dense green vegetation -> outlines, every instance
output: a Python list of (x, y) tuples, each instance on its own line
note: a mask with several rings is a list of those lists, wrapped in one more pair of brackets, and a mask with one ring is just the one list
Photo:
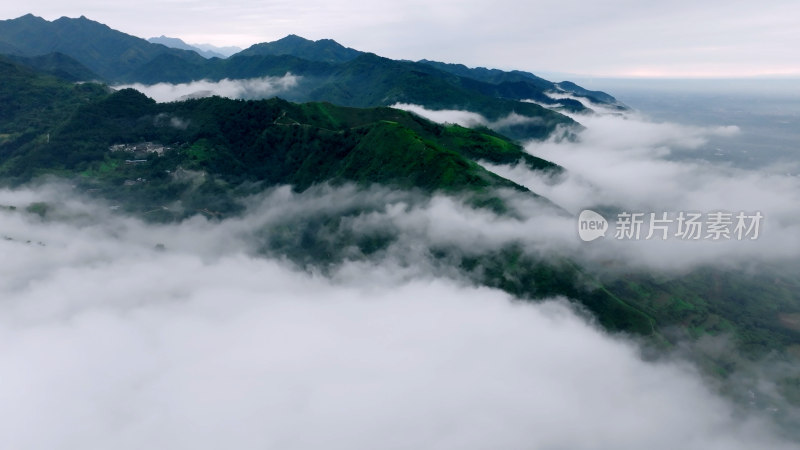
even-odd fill
[[(552, 164), (525, 154), (520, 147), (501, 137), (458, 127), (441, 127), (408, 113), (387, 108), (363, 110), (316, 103), (299, 105), (276, 99), (257, 101), (238, 101), (216, 97), (169, 104), (157, 104), (134, 90), (123, 90), (82, 108), (53, 133), (50, 144), (26, 149), (25, 158), (36, 154), (37, 168), (47, 167), (83, 171), (108, 157), (110, 145), (153, 141), (175, 145), (172, 158), (190, 168), (221, 176), (232, 182), (263, 181), (270, 184), (291, 183), (302, 189), (314, 183), (339, 178), (360, 182), (380, 182), (390, 180), (404, 186), (421, 186), (432, 189), (445, 189), (468, 186), (513, 185), (486, 171), (467, 159), (490, 155), (487, 159), (527, 161), (536, 168), (557, 168)], [(23, 161), (8, 170), (23, 176), (29, 168), (24, 167)], [(185, 123), (185, 127), (174, 127), (175, 122)], [(376, 163), (380, 168), (380, 174), (374, 170)]]
[(108, 95), (108, 88), (94, 84), (73, 84), (65, 83), (54, 77), (35, 72), (31, 69), (21, 66), (10, 59), (0, 56), (0, 102), (3, 106), (0, 110), (0, 153), (4, 158), (3, 164), (8, 164), (7, 159), (12, 157), (24, 147), (28, 148), (46, 143), (58, 125), (62, 123), (84, 105)]

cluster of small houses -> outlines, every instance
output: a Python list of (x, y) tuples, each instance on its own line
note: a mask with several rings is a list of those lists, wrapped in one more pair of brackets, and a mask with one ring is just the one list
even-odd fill
[(144, 178), (142, 178), (140, 177), (135, 180), (126, 180), (124, 183), (125, 186), (129, 186), (134, 185), (140, 183), (144, 183), (148, 181)]
[(109, 147), (109, 151), (121, 151), (131, 153), (138, 157), (145, 156), (149, 153), (155, 153), (161, 156), (166, 151), (170, 149), (170, 147), (152, 142), (141, 142), (143, 143), (131, 144), (117, 144)]
[[(109, 146), (109, 151), (116, 152), (125, 152), (130, 153), (135, 157), (132, 159), (125, 159), (125, 165), (135, 165), (146, 164), (148, 160), (142, 159), (150, 153), (155, 153), (160, 156), (164, 154), (164, 152), (171, 149), (169, 146), (166, 146), (152, 142), (140, 142), (142, 143), (130, 144), (117, 144)], [(125, 186), (130, 186), (139, 183), (144, 183), (148, 180), (140, 177), (135, 180), (126, 180), (124, 183)]]

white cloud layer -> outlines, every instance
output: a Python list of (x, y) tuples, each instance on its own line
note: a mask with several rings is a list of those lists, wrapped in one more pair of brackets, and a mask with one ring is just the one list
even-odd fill
[(158, 102), (168, 102), (182, 100), (189, 98), (196, 98), (218, 96), (236, 99), (259, 99), (271, 97), (296, 87), (300, 77), (288, 73), (282, 77), (266, 77), (247, 79), (223, 79), (219, 81), (202, 80), (176, 84), (166, 83), (159, 83), (152, 85), (146, 85), (139, 83), (113, 86), (116, 89), (134, 88)]
[[(503, 293), (425, 274), (424, 266), (396, 266), (389, 260), (372, 264), (346, 264), (330, 276), (301, 273), (282, 262), (251, 255), (253, 233), (272, 232), (269, 223), (287, 215), (307, 214), (317, 207), (336, 208), (354, 197), (349, 188), (298, 195), (282, 188), (255, 202), (247, 216), (216, 223), (197, 218), (180, 224), (156, 226), (109, 215), (107, 209), (82, 201), (67, 189), (0, 191), (0, 204), (18, 206), (17, 211), (0, 210), (3, 232), (0, 289), (0, 447), (29, 449), (142, 448), (338, 449), (369, 448), (461, 449), (510, 448), (726, 449), (795, 448), (773, 437), (770, 427), (758, 419), (735, 416), (733, 406), (710, 393), (691, 370), (680, 364), (642, 362), (634, 345), (605, 335), (557, 300), (536, 304), (514, 303)], [(54, 205), (50, 222), (21, 212), (25, 204), (42, 199)], [(465, 213), (432, 202), (445, 220)], [(385, 214), (400, 223), (402, 215)], [(153, 247), (163, 242), (165, 252)]]
[(467, 127), (482, 125), (487, 125), (489, 121), (485, 117), (480, 114), (468, 111), (456, 110), (430, 110), (421, 105), (401, 103), (397, 103), (390, 106), (393, 108), (404, 110), (415, 114), (437, 123), (445, 123), (456, 124)]
[(480, 114), (475, 112), (460, 110), (432, 110), (420, 105), (403, 103), (395, 103), (390, 107), (410, 112), (437, 123), (444, 124), (457, 124), (465, 127), (484, 126), (494, 129), (529, 123), (541, 122), (541, 118), (523, 116), (513, 112), (504, 117), (492, 121)]

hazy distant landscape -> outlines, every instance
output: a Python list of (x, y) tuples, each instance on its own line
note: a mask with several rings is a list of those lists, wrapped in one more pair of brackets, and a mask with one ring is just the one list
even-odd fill
[[(526, 70), (486, 68), (432, 60), (385, 57), (325, 38), (308, 39), (295, 34), (246, 46), (189, 46), (186, 42), (208, 42), (200, 34), (175, 40), (167, 29), (146, 40), (87, 17), (47, 19), (29, 13), (0, 21), (0, 345), (0, 449), (268, 448), (272, 449), (351, 448), (793, 449), (800, 443), (800, 118), (798, 78), (684, 79), (586, 77), (548, 80)], [(695, 238), (685, 229), (684, 216), (694, 214), (705, 222)], [(640, 235), (624, 223), (637, 214), (643, 219)], [(520, 68), (536, 55), (518, 55)]]
[(743, 131), (736, 139), (711, 139), (704, 149), (710, 159), (733, 163), (744, 168), (767, 168), (776, 163), (782, 164), (792, 173), (797, 174), (799, 131), (796, 125), (800, 119), (800, 93), (797, 89), (797, 79), (779, 79), (732, 80), (728, 79), (688, 80), (579, 80), (589, 88), (611, 91), (623, 102), (641, 111), (655, 121), (669, 121), (707, 126), (725, 124), (737, 124)]

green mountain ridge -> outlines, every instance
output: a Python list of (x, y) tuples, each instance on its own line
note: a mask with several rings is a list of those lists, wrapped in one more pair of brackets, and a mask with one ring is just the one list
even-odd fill
[[(461, 77), (481, 82), (476, 88), (484, 94), (517, 100), (533, 100), (548, 105), (560, 104), (570, 112), (582, 112), (588, 109), (578, 100), (566, 99), (556, 100), (546, 94), (548, 92), (568, 92), (583, 97), (584, 91), (578, 92), (574, 90), (567, 91), (554, 83), (527, 72), (519, 71), (512, 71), (508, 72), (495, 69), (489, 69), (481, 67), (469, 68), (461, 64), (450, 64), (422, 59), (418, 62)], [(607, 93), (604, 101), (613, 104), (619, 103)]]
[(18, 50), (17, 56), (33, 57), (55, 52), (59, 52), (72, 57), (91, 70), (107, 80), (124, 80), (127, 73), (157, 56), (163, 54), (172, 54), (188, 61), (205, 60), (195, 52), (168, 48), (158, 44), (152, 44), (142, 39), (112, 29), (105, 25), (83, 17), (72, 19), (65, 17), (49, 22), (41, 18), (28, 14), (17, 19), (0, 21), (0, 42)]

